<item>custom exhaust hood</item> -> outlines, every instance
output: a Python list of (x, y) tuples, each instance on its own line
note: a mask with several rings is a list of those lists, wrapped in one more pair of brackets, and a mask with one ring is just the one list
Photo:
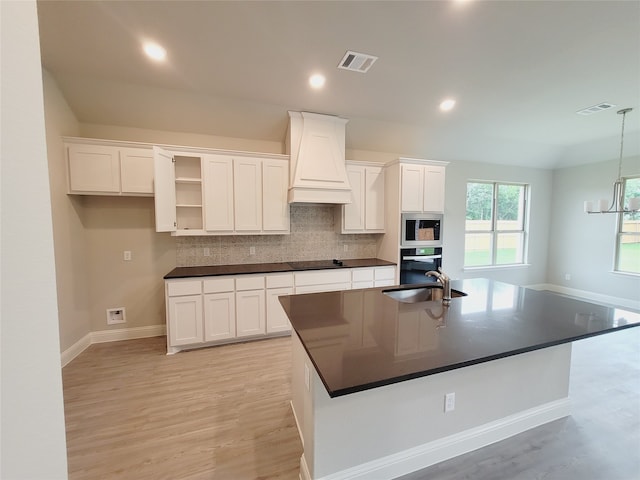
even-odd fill
[(351, 187), (348, 181), (345, 165), (345, 127), (348, 120), (335, 116), (304, 112), (298, 112), (288, 111), (290, 119), (286, 142), (286, 150), (290, 157), (290, 181), (288, 195), (288, 203), (315, 203), (346, 204), (351, 203)]

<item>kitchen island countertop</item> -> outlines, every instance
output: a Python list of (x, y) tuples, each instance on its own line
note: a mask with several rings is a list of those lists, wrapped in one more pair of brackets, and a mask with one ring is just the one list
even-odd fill
[(411, 304), (399, 302), (382, 293), (397, 286), (279, 297), (296, 333), (331, 397), (335, 397), (540, 349), (639, 325), (640, 313), (594, 304), (546, 291), (540, 291), (484, 279), (452, 281), (451, 287), (468, 295), (453, 299), (449, 307), (444, 307), (439, 300)]

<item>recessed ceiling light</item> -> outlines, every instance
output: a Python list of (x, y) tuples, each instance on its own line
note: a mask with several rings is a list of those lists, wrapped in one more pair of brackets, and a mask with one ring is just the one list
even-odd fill
[(323, 87), (326, 81), (326, 79), (324, 75), (320, 74), (313, 74), (309, 79), (309, 83), (311, 87), (315, 89), (319, 89)]
[(441, 111), (449, 111), (455, 107), (456, 101), (453, 99), (447, 99), (443, 101), (442, 101), (439, 106)]
[(143, 45), (143, 49), (146, 55), (153, 60), (160, 62), (165, 60), (167, 52), (163, 47), (156, 43), (152, 42), (147, 42)]

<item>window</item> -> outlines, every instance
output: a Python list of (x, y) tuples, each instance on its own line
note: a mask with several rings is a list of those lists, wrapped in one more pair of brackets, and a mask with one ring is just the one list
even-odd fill
[(467, 186), (464, 267), (522, 264), (525, 260), (526, 228), (525, 216), (528, 185), (512, 184), (492, 182), (468, 182)]
[[(618, 220), (618, 228), (616, 246), (616, 260), (615, 271), (640, 274), (640, 212), (627, 213), (620, 214)], [(623, 179), (623, 191), (624, 205), (629, 205), (629, 198), (640, 197), (640, 177), (631, 177)]]

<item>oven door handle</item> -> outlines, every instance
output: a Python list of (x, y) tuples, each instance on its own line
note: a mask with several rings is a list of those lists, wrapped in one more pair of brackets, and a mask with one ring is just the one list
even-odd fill
[(403, 255), (402, 260), (407, 260), (424, 261), (442, 258), (442, 255), (429, 255), (427, 256), (404, 256)]

